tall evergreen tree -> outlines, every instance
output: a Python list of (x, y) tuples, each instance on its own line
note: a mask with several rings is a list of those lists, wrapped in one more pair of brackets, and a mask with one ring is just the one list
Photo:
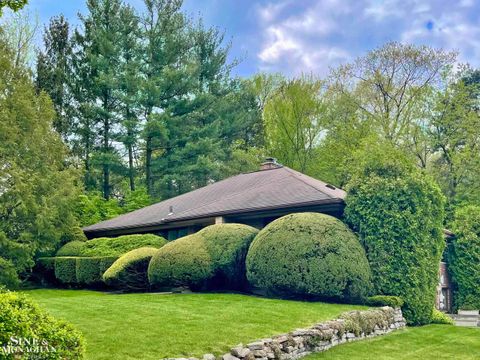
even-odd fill
[(64, 140), (67, 140), (68, 136), (72, 134), (73, 128), (71, 102), (71, 97), (67, 86), (69, 81), (70, 63), (72, 47), (69, 30), (69, 24), (63, 15), (52, 17), (48, 26), (44, 31), (43, 41), (44, 49), (37, 54), (36, 75), (36, 85), (37, 89), (46, 91), (52, 100), (56, 111), (56, 117), (53, 124), (54, 127)]

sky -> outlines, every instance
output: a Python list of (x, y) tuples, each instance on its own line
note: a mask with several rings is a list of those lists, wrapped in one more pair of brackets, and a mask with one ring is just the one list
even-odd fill
[[(331, 67), (350, 61), (389, 41), (398, 41), (459, 51), (459, 62), (469, 62), (473, 67), (480, 67), (480, 0), (278, 0), (274, 1), (258, 0), (184, 0), (184, 11), (194, 17), (202, 17), (207, 25), (214, 26), (224, 31), (226, 40), (231, 42), (230, 57), (241, 61), (234, 71), (238, 76), (250, 76), (260, 71), (279, 72), (289, 76), (310, 73), (325, 77)], [(38, 15), (41, 24), (47, 23), (50, 17), (62, 13), (73, 23), (78, 23), (76, 13), (86, 11), (85, 0), (29, 0), (29, 11)], [(142, 0), (125, 0), (137, 8), (142, 10)]]

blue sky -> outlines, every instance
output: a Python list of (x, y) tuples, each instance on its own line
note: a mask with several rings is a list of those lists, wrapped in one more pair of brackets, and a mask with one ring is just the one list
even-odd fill
[[(202, 15), (206, 24), (218, 27), (226, 32), (226, 38), (232, 41), (231, 56), (242, 60), (235, 71), (238, 75), (247, 76), (259, 71), (280, 72), (289, 75), (312, 72), (322, 76), (328, 73), (329, 67), (349, 61), (373, 48), (392, 40), (422, 44), (459, 51), (460, 62), (468, 62), (475, 67), (480, 67), (480, 0), (348, 0), (279, 0), (275, 1), (257, 0), (185, 0), (184, 11), (194, 16)], [(51, 16), (62, 13), (75, 24), (77, 11), (85, 12), (85, 0), (30, 0), (30, 11), (38, 14), (41, 22), (45, 24)], [(141, 10), (142, 0), (126, 0)]]

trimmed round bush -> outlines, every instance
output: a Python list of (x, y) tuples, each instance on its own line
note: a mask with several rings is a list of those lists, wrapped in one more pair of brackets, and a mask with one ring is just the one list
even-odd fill
[(103, 275), (103, 281), (110, 286), (125, 290), (143, 290), (148, 289), (149, 285), (147, 272), (149, 263), (154, 254), (159, 250), (157, 248), (149, 247), (144, 247), (130, 251), (123, 255), (111, 265)]
[(454, 298), (454, 305), (456, 309), (480, 309), (480, 206), (468, 206), (458, 209), (455, 213), (453, 225), (455, 236), (452, 242), (449, 258), (449, 269), (452, 275), (452, 280), (455, 285)]
[(72, 241), (70, 242), (69, 242), (64, 245), (57, 251), (56, 256), (64, 257), (65, 256), (81, 256), (82, 254), (83, 249), (85, 248), (86, 242), (80, 241)]
[[(26, 338), (31, 341), (34, 338), (40, 341), (46, 341), (50, 350), (52, 346), (56, 350), (54, 351), (35, 354), (34, 359), (82, 359), (85, 347), (83, 338), (79, 332), (70, 324), (62, 320), (55, 319), (33, 302), (30, 298), (23, 294), (8, 291), (0, 293), (0, 344), (7, 345), (11, 342), (11, 338)], [(11, 359), (18, 357), (8, 355), (4, 358)]]
[(376, 296), (369, 296), (366, 303), (370, 306), (389, 306), (393, 308), (400, 308), (402, 307), (404, 303), (402, 299), (400, 297), (396, 296), (378, 295), (374, 295)]
[(249, 249), (246, 262), (248, 280), (255, 287), (267, 290), (269, 293), (299, 297), (316, 297), (352, 301), (360, 301), (368, 295), (371, 287), (370, 279), (371, 277), (369, 265), (362, 247), (355, 235), (340, 220), (328, 215), (316, 213), (298, 213), (285, 216), (274, 221), (267, 226), (256, 236)]
[(197, 233), (176, 240), (162, 247), (153, 257), (149, 265), (148, 272), (149, 281), (152, 286), (165, 288), (181, 286), (188, 287), (194, 290), (223, 288), (238, 289), (245, 285), (246, 279), (244, 262), (249, 245), (258, 232), (255, 228), (240, 224), (219, 224), (206, 227)]

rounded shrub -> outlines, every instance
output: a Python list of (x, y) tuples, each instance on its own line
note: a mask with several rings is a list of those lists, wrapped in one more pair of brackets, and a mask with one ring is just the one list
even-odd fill
[(103, 280), (107, 285), (124, 290), (141, 290), (148, 289), (149, 285), (147, 272), (149, 263), (154, 254), (159, 250), (157, 248), (149, 247), (143, 247), (131, 251), (123, 255), (111, 265), (103, 275)]
[(272, 293), (304, 297), (317, 297), (357, 301), (361, 300), (367, 296), (371, 287), (370, 280), (370, 269), (363, 249), (355, 235), (338, 219), (324, 214), (314, 213), (297, 213), (285, 216), (274, 221), (267, 226), (256, 236), (249, 249), (246, 262), (248, 280), (253, 286), (264, 289)]
[(377, 295), (368, 297), (366, 302), (368, 306), (389, 306), (393, 308), (400, 308), (403, 306), (404, 302), (401, 298), (397, 296), (379, 295)]
[(156, 287), (170, 287), (185, 286), (196, 290), (222, 288), (238, 289), (244, 285), (246, 280), (244, 263), (247, 250), (258, 230), (250, 226), (239, 224), (219, 224), (207, 227), (195, 234), (178, 239), (162, 247), (153, 257), (149, 265), (148, 274), (150, 284)]
[[(70, 324), (62, 320), (58, 320), (49, 315), (25, 295), (18, 293), (5, 291), (0, 293), (0, 343), (2, 346), (15, 345), (12, 341), (14, 339), (27, 339), (32, 342), (34, 340), (42, 342), (44, 347), (50, 351), (35, 354), (34, 359), (82, 359), (85, 347), (83, 338), (79, 332)], [(24, 358), (21, 354), (4, 356), (7, 359)]]
[(86, 242), (80, 241), (71, 241), (62, 246), (57, 252), (56, 255), (61, 257), (66, 256), (81, 256), (82, 254), (83, 249), (85, 248)]
[(452, 275), (452, 280), (455, 286), (454, 293), (454, 306), (458, 309), (480, 309), (480, 206), (467, 206), (456, 210), (452, 229), (455, 235), (450, 248), (449, 261), (449, 269)]
[(160, 248), (168, 242), (163, 237), (152, 234), (134, 234), (132, 235), (126, 235), (113, 238), (98, 238), (87, 241), (79, 256), (84, 256), (88, 257), (93, 256), (116, 256), (118, 257), (134, 249), (147, 246), (150, 247)]
[(430, 323), (436, 294), (436, 287), (438, 283), (438, 269), (445, 243), (443, 236), (444, 198), (438, 186), (427, 175), (388, 161), (385, 166), (378, 162), (372, 163), (350, 182), (347, 189), (345, 216), (347, 223), (357, 232), (364, 247), (372, 270), (375, 294), (399, 296), (404, 300), (403, 313), (408, 323), (417, 325)]

